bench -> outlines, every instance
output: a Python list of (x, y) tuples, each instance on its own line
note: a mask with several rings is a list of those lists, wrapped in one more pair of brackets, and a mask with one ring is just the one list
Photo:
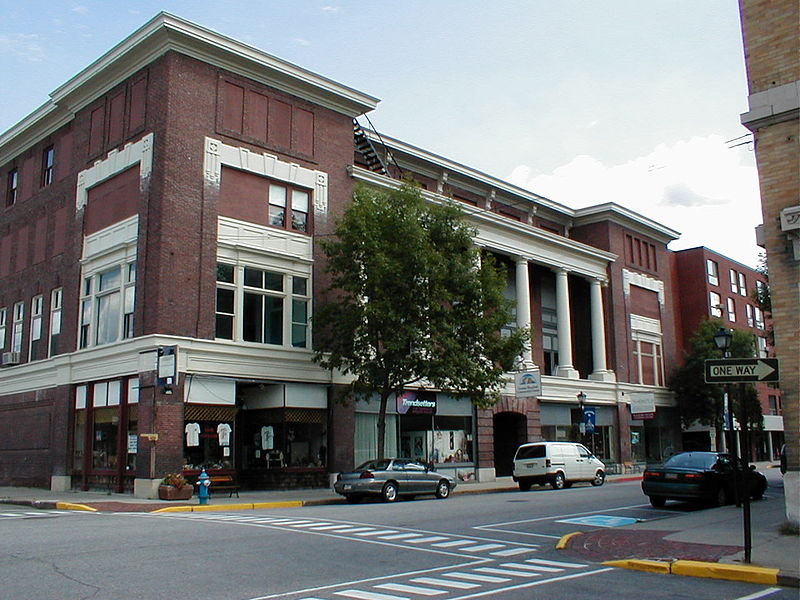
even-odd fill
[(229, 492), (229, 497), (233, 497), (234, 492), (239, 499), (239, 491), (240, 487), (236, 482), (232, 475), (210, 475), (210, 481), (209, 492), (212, 493), (216, 491), (225, 491)]

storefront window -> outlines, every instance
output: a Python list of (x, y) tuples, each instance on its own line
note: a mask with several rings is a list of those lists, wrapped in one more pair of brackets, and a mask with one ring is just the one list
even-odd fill
[(184, 468), (188, 469), (215, 468), (233, 468), (232, 446), (233, 436), (233, 422), (221, 420), (187, 420), (184, 426), (185, 442), (185, 463)]
[(327, 463), (327, 444), (326, 411), (317, 409), (283, 408), (254, 410), (247, 411), (247, 418), (243, 425), (244, 429), (244, 448), (245, 468), (265, 468), (269, 469), (292, 468), (324, 468)]
[(472, 462), (474, 454), (472, 444), (472, 418), (468, 416), (402, 415), (399, 420), (401, 447), (401, 456), (438, 464), (445, 463), (459, 463)]

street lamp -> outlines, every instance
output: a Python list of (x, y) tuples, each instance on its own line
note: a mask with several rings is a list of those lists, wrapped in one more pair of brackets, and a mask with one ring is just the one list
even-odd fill
[(721, 327), (720, 327), (714, 335), (714, 340), (716, 345), (723, 353), (723, 358), (730, 358), (730, 353), (731, 342), (733, 336), (731, 330)]
[(579, 430), (581, 435), (585, 435), (586, 431), (586, 424), (585, 403), (587, 395), (582, 391), (577, 394), (577, 398), (579, 406), (580, 412), (580, 419)]

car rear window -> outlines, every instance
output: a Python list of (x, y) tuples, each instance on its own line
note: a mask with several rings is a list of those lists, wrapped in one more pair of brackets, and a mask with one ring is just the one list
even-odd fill
[(357, 471), (370, 470), (387, 470), (389, 466), (390, 462), (389, 460), (374, 460), (366, 462), (361, 465), (356, 469)]
[(664, 463), (664, 467), (696, 468), (705, 469), (709, 469), (717, 462), (717, 455), (706, 453), (683, 453), (673, 456)]
[(537, 445), (533, 446), (523, 446), (519, 448), (517, 452), (516, 459), (520, 459), (543, 458), (546, 456), (546, 446), (542, 445)]

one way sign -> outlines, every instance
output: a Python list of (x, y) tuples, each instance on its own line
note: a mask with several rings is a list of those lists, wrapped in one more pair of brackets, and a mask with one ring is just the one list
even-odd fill
[(779, 382), (779, 360), (772, 358), (739, 358), (735, 359), (705, 359), (705, 383), (754, 382)]

